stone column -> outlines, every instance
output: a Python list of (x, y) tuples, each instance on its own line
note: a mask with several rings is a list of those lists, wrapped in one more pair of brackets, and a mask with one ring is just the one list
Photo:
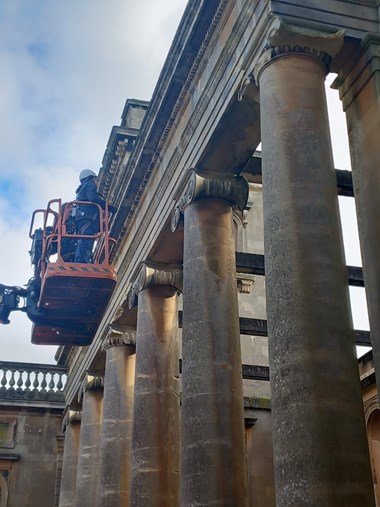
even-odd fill
[(104, 383), (103, 412), (100, 451), (99, 466), (99, 477), (97, 507), (129, 507), (131, 444), (133, 401), (133, 392), (135, 368), (135, 329), (120, 326), (110, 325), (109, 333), (103, 345), (106, 352), (106, 361)]
[(81, 387), (79, 398), (83, 396), (79, 454), (77, 475), (76, 482), (76, 488), (75, 507), (94, 507), (96, 504), (98, 475), (99, 453), (99, 448), (101, 432), (102, 407), (103, 395), (103, 378), (89, 374), (86, 374)]
[[(349, 74), (341, 73), (335, 83), (339, 90), (347, 120), (352, 166), (352, 173), (364, 276), (374, 360), (376, 372), (380, 372), (380, 224), (380, 147), (379, 143), (380, 121), (380, 35), (370, 34), (363, 41), (363, 47), (362, 54)], [(378, 374), (378, 390), (380, 383)]]
[(134, 413), (132, 451), (131, 506), (137, 507), (179, 507), (179, 492), (180, 440), (179, 436), (180, 404), (178, 380), (179, 374), (177, 293), (182, 284), (182, 271), (177, 269), (168, 269), (143, 263), (130, 294), (130, 308), (138, 301), (138, 307), (136, 337), (136, 367), (134, 401)]
[(210, 178), (191, 171), (183, 193), (175, 209), (172, 222), (172, 230), (176, 230), (183, 212), (184, 218), (184, 298), (183, 303), (182, 434), (181, 507), (201, 506), (242, 507), (247, 506), (247, 477), (244, 432), (241, 359), (233, 221), (234, 206), (244, 209), (248, 194), (248, 182), (242, 177)]
[(373, 492), (353, 329), (349, 305), (349, 296), (337, 197), (324, 87), (324, 82), (330, 60), (341, 49), (343, 33), (326, 34), (288, 26), (276, 19), (268, 30), (264, 54), (256, 69), (256, 78), (260, 87), (266, 283), (276, 490), (276, 506), (310, 506), (353, 507), (374, 505)]
[(81, 413), (79, 412), (68, 409), (63, 421), (63, 431), (65, 435), (64, 444), (63, 459), (61, 477), (59, 501), (59, 507), (73, 507), (75, 498), (76, 488), (76, 480), (78, 460), (81, 419)]

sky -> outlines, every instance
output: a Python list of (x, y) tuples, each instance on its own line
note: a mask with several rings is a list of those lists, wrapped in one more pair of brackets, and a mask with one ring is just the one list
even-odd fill
[[(32, 275), (29, 253), (31, 242), (28, 236), (31, 214), (36, 208), (44, 208), (50, 199), (60, 197), (65, 201), (74, 199), (80, 170), (87, 168), (99, 171), (112, 126), (120, 124), (120, 117), (127, 98), (150, 100), (153, 90), (186, 4), (186, 0), (64, 0), (1, 0), (0, 5), (0, 116), (0, 284), (24, 286)], [(53, 363), (56, 347), (35, 346), (30, 343), (31, 322), (20, 312), (12, 312), (10, 325), (0, 325), (0, 360)], [(350, 169), (345, 122), (337, 93), (327, 88), (335, 166), (341, 169)], [(343, 220), (347, 265), (361, 265), (353, 198), (340, 198)], [(359, 329), (368, 329), (364, 289), (352, 289), (354, 326)]]

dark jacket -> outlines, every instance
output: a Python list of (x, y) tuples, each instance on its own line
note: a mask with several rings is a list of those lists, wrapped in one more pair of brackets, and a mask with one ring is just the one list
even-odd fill
[[(76, 191), (76, 200), (90, 202), (98, 204), (104, 210), (106, 206), (106, 202), (98, 192), (94, 179), (91, 177), (82, 181), (80, 185)], [(77, 215), (77, 219), (88, 219), (99, 220), (98, 211), (97, 207), (93, 205), (80, 204)]]

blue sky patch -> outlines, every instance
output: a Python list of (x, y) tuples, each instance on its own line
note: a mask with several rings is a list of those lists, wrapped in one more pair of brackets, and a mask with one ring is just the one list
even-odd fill
[(27, 192), (24, 182), (20, 181), (16, 178), (6, 177), (0, 177), (0, 200), (3, 204), (5, 208), (5, 211), (8, 217), (8, 223), (12, 223), (21, 222), (27, 218), (30, 214), (30, 210), (26, 209), (25, 205), (25, 196)]
[(33, 58), (40, 66), (45, 67), (47, 61), (49, 57), (49, 49), (47, 44), (46, 43), (38, 42), (32, 42), (34, 43), (30, 43), (27, 47), (28, 52), (32, 55)]

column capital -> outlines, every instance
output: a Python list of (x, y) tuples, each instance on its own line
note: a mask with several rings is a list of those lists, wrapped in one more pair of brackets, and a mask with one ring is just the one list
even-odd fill
[(266, 42), (262, 54), (255, 65), (254, 72), (255, 82), (258, 83), (261, 72), (268, 65), (275, 60), (290, 55), (303, 55), (318, 59), (325, 68), (326, 74), (329, 72), (331, 60), (339, 51), (343, 45), (344, 35), (345, 31), (341, 30), (333, 32), (325, 32), (304, 27), (291, 25), (285, 22), (280, 17), (275, 17), (267, 28), (266, 35)]
[(245, 273), (237, 273), (237, 285), (239, 293), (248, 294), (252, 293), (251, 292), (252, 286), (254, 284), (255, 280), (255, 276), (251, 274)]
[(193, 169), (186, 175), (183, 181), (182, 188), (173, 213), (171, 223), (171, 229), (173, 233), (179, 226), (184, 210), (188, 205), (197, 200), (203, 198), (218, 198), (227, 200), (234, 206), (238, 207), (242, 211), (244, 208), (248, 198), (249, 186), (247, 180), (242, 176), (229, 176), (224, 178), (219, 175), (208, 175), (202, 174)]
[(65, 431), (67, 426), (69, 425), (73, 422), (80, 422), (81, 420), (81, 412), (79, 411), (72, 410), (68, 407), (64, 416), (62, 423), (62, 433), (66, 432)]
[(130, 326), (121, 325), (115, 324), (109, 324), (108, 332), (103, 342), (101, 347), (103, 351), (116, 346), (136, 346), (136, 331), (134, 327)]
[(93, 374), (86, 372), (83, 379), (79, 390), (78, 397), (78, 402), (80, 402), (85, 392), (95, 389), (103, 388), (104, 386), (104, 377)]
[(130, 309), (137, 305), (137, 295), (144, 289), (155, 286), (171, 286), (175, 288), (179, 291), (182, 291), (182, 268), (175, 266), (169, 266), (165, 264), (151, 263), (143, 262), (140, 266), (135, 277), (130, 291), (128, 297), (128, 305)]

